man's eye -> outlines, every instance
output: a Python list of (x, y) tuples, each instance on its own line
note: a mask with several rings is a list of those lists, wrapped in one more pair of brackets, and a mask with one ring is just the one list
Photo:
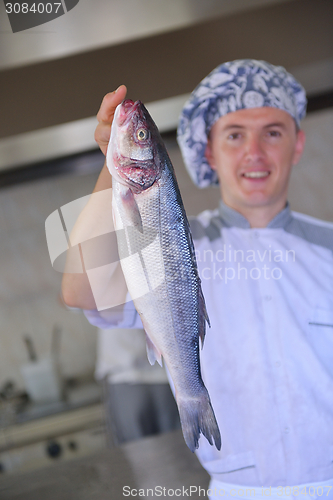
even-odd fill
[(241, 134), (239, 133), (234, 132), (236, 133), (229, 134), (228, 139), (235, 140), (240, 138), (241, 136)]
[(268, 135), (271, 137), (280, 137), (281, 135), (282, 134), (278, 131), (274, 130), (270, 131), (269, 130)]

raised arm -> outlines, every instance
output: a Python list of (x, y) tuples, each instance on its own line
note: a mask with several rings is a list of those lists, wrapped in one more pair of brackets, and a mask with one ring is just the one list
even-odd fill
[[(112, 186), (112, 179), (105, 162), (92, 194), (97, 193), (96, 197), (92, 195), (88, 203), (80, 215), (70, 236), (72, 244), (89, 240), (106, 231), (112, 229), (112, 215), (110, 209), (110, 190)], [(87, 272), (79, 273), (66, 272), (70, 269), (70, 255), (67, 260), (62, 282), (62, 293), (64, 301), (68, 306), (94, 310), (97, 306), (88, 277)], [(112, 122), (115, 110), (125, 97), (128, 89), (122, 84), (115, 92), (108, 93), (104, 98), (97, 116), (98, 122), (95, 133), (95, 139), (105, 156), (110, 136)], [(105, 296), (110, 308), (123, 303), (126, 297), (127, 289), (119, 262), (108, 270), (109, 276), (103, 276), (100, 293)], [(115, 248), (103, 248), (102, 253), (110, 256), (115, 254)], [(103, 244), (113, 246), (109, 239), (103, 239)], [(90, 255), (84, 254), (82, 260), (89, 261)], [(96, 297), (96, 288), (94, 290)]]

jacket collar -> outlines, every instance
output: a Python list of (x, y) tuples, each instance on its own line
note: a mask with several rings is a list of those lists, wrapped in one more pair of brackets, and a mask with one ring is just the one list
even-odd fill
[[(238, 212), (228, 206), (221, 200), (219, 207), (219, 214), (223, 222), (223, 226), (234, 227), (238, 227), (244, 229), (250, 229), (250, 224), (246, 218)], [(276, 215), (269, 223), (266, 227), (269, 228), (284, 228), (291, 219), (292, 217), (288, 201), (285, 208)]]

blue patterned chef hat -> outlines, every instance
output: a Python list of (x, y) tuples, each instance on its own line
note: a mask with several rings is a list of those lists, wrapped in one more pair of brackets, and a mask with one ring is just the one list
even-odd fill
[(213, 124), (221, 117), (228, 113), (243, 109), (266, 106), (279, 108), (289, 113), (295, 120), (298, 126), (305, 115), (307, 101), (305, 91), (298, 81), (281, 66), (274, 66), (266, 62), (249, 59), (245, 59), (225, 63), (217, 67), (205, 78), (197, 86), (184, 106), (180, 116), (177, 137), (182, 153), (186, 167), (194, 183), (201, 187), (206, 187), (212, 184), (219, 184), (216, 172), (212, 170), (205, 157), (205, 151), (209, 132)]

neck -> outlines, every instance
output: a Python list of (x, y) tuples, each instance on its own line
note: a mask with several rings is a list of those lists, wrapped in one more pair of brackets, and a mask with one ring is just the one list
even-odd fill
[(269, 223), (279, 212), (285, 208), (286, 204), (286, 200), (282, 200), (281, 203), (270, 206), (234, 206), (230, 203), (224, 201), (229, 207), (235, 210), (245, 217), (249, 223), (251, 228), (262, 228), (266, 227)]

